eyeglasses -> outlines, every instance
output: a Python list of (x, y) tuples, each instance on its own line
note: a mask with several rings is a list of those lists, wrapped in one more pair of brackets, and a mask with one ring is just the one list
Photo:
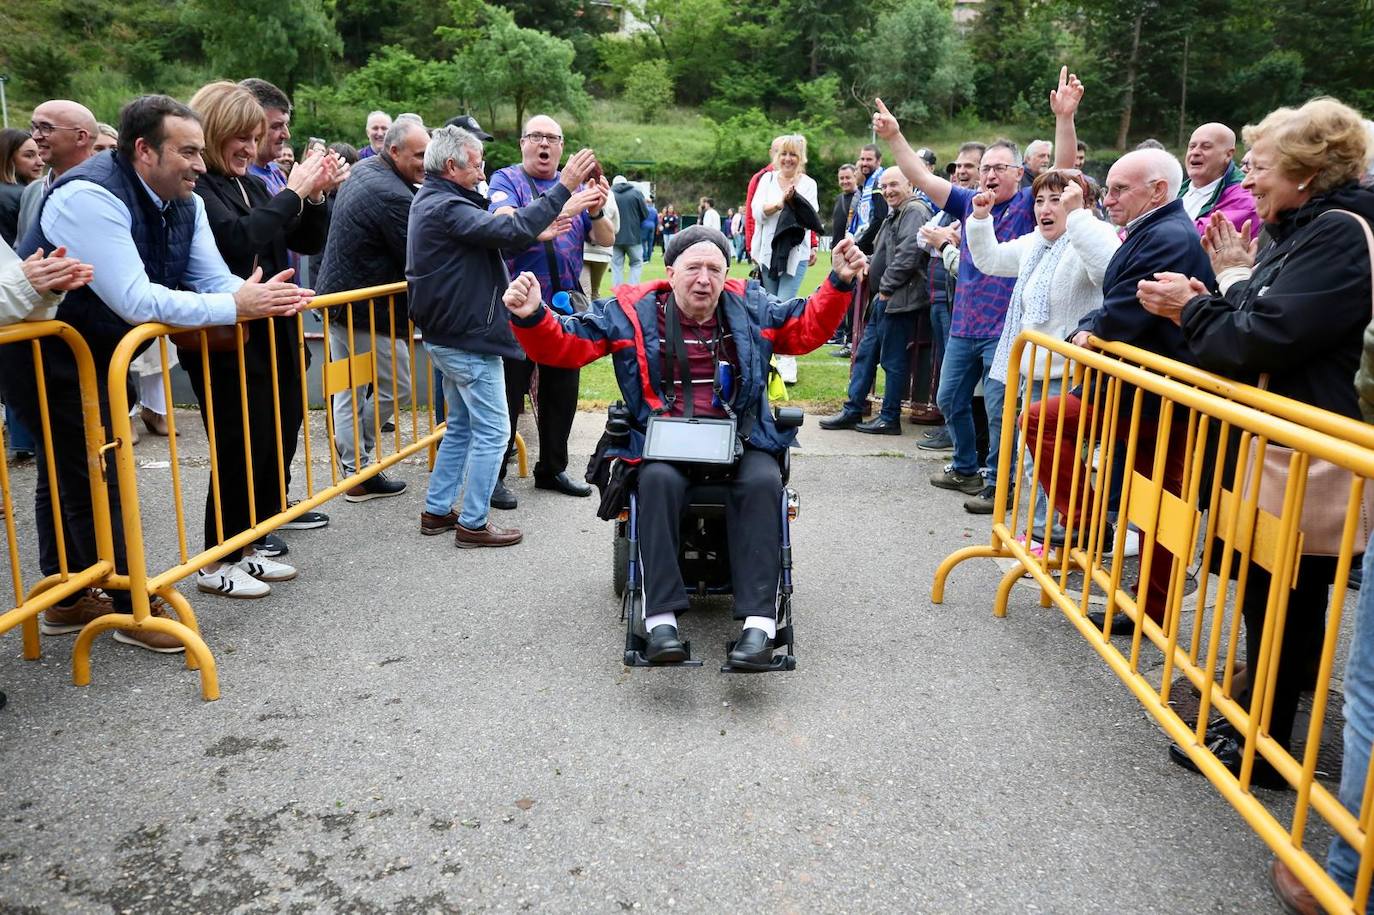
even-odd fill
[(48, 136), (55, 130), (83, 131), (85, 128), (77, 127), (72, 127), (57, 125), (47, 122), (30, 122), (29, 129), (32, 136)]
[(980, 174), (985, 175), (994, 173), (1000, 176), (1004, 174), (1011, 169), (1018, 168), (1018, 166), (1004, 163), (980, 166), (978, 170)]
[[(1106, 195), (1112, 197), (1120, 197), (1138, 187), (1134, 185), (1108, 184), (1106, 187)], [(1167, 180), (1162, 178), (1155, 178), (1147, 181), (1143, 186), (1147, 186), (1157, 182)]]
[(552, 145), (561, 144), (564, 138), (562, 136), (538, 132), (531, 132), (522, 136), (522, 140), (529, 140), (538, 143), (547, 142)]

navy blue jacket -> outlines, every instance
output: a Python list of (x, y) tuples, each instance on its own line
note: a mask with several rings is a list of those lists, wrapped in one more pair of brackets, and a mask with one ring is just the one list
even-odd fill
[[(614, 297), (596, 301), (584, 314), (559, 317), (545, 306), (527, 318), (511, 318), (518, 339), (531, 359), (540, 364), (575, 369), (610, 354), (621, 395), (636, 419), (628, 451), (608, 450), (608, 456), (635, 459), (641, 455), (648, 418), (664, 407), (661, 371), (663, 352), (658, 332), (658, 309), (670, 290), (667, 280), (635, 286), (621, 286)], [(767, 401), (768, 364), (773, 353), (803, 355), (828, 341), (851, 302), (853, 284), (841, 282), (833, 272), (809, 299), (780, 300), (766, 293), (756, 281), (727, 280), (719, 302), (733, 337), (740, 365), (740, 376), (732, 403), (743, 429), (752, 424), (748, 441), (752, 446), (778, 455), (795, 442), (796, 430), (777, 430)]]

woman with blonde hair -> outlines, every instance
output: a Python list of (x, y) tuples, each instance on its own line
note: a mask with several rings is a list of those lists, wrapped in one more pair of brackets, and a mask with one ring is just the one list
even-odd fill
[[(245, 373), (240, 377), (236, 347), (191, 337), (178, 350), (208, 426), (205, 374), (207, 363), (211, 381), (217, 462), (215, 470), (221, 512), (216, 513), (213, 486), (207, 494), (204, 533), (206, 549), (224, 540), (252, 526), (245, 435), (252, 450), (251, 494), (257, 522), (285, 510), (283, 491), (302, 425), (301, 374), (295, 319), (263, 318), (243, 324)], [(245, 278), (257, 273), (264, 279), (289, 271), (288, 249), (314, 255), (322, 250), (328, 226), (325, 196), (348, 172), (335, 155), (315, 150), (292, 170), (285, 189), (273, 197), (262, 180), (248, 172), (266, 128), (266, 114), (251, 91), (226, 80), (204, 85), (189, 102), (203, 122), (206, 169), (194, 191), (201, 197), (216, 244), (231, 272)], [(268, 551), (255, 546), (245, 553), (235, 552), (199, 571), (196, 585), (201, 591), (239, 598), (266, 596), (271, 582), (294, 578), (297, 570), (268, 556)], [(246, 415), (237, 393), (242, 383), (247, 393)], [(275, 339), (276, 373), (272, 372), (271, 342)]]
[[(1298, 108), (1280, 108), (1242, 132), (1252, 158), (1244, 182), (1273, 241), (1260, 252), (1247, 224), (1238, 230), (1223, 218), (1210, 221), (1204, 241), (1217, 277), (1218, 291), (1212, 292), (1196, 279), (1170, 273), (1140, 284), (1139, 300), (1147, 310), (1177, 322), (1202, 368), (1251, 384), (1263, 379), (1271, 392), (1352, 418), (1362, 417), (1354, 384), (1374, 297), (1370, 224), (1374, 222), (1374, 191), (1359, 184), (1374, 151), (1359, 112), (1333, 99), (1319, 97)], [(1289, 598), (1268, 733), (1288, 748), (1300, 691), (1310, 687), (1325, 634), (1325, 614), (1336, 565), (1335, 557), (1303, 554)], [(1243, 600), (1248, 658), (1253, 665), (1260, 656), (1270, 574), (1251, 563)], [(1233, 772), (1239, 772), (1244, 740), (1229, 723), (1208, 730), (1208, 745)], [(1263, 786), (1287, 786), (1267, 761), (1256, 757), (1253, 783)], [(1191, 768), (1187, 754), (1173, 746), (1172, 759)]]

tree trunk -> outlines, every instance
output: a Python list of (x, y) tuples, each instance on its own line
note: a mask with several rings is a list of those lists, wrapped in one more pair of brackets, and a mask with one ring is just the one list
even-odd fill
[(1132, 46), (1128, 61), (1125, 82), (1125, 90), (1122, 101), (1122, 108), (1116, 141), (1116, 149), (1125, 150), (1131, 123), (1134, 91), (1137, 75), (1140, 40), (1144, 14), (1142, 9), (1136, 16), (1133, 28)]
[(1181, 71), (1181, 88), (1177, 146), (1182, 149), (1185, 145), (1186, 118), (1188, 87), (1188, 72), (1191, 29), (1184, 31), (1183, 53)]

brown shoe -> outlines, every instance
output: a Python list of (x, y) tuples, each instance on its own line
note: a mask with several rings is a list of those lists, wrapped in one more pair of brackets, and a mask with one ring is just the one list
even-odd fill
[(40, 632), (45, 635), (61, 635), (79, 632), (86, 625), (99, 617), (114, 611), (111, 599), (103, 592), (88, 588), (71, 607), (55, 606), (44, 611), (40, 624)]
[(522, 533), (517, 529), (500, 528), (488, 522), (482, 530), (471, 530), (459, 524), (455, 524), (455, 545), (460, 548), (499, 547), (514, 545), (522, 540)]
[[(151, 630), (123, 630), (115, 629), (113, 633), (114, 640), (159, 653), (179, 653), (185, 650), (184, 645), (174, 636)], [(159, 598), (152, 598), (150, 602), (151, 616), (173, 619), (175, 618), (166, 602)]]
[(165, 437), (169, 437), (169, 428), (166, 417), (144, 406), (139, 413), (144, 424), (150, 433)]
[(1320, 915), (1322, 908), (1310, 891), (1282, 860), (1274, 859), (1270, 869), (1270, 880), (1272, 889), (1285, 910), (1294, 915)]
[(437, 535), (454, 529), (457, 525), (457, 512), (451, 511), (444, 515), (437, 515), (423, 510), (420, 517), (420, 530), (423, 535)]

